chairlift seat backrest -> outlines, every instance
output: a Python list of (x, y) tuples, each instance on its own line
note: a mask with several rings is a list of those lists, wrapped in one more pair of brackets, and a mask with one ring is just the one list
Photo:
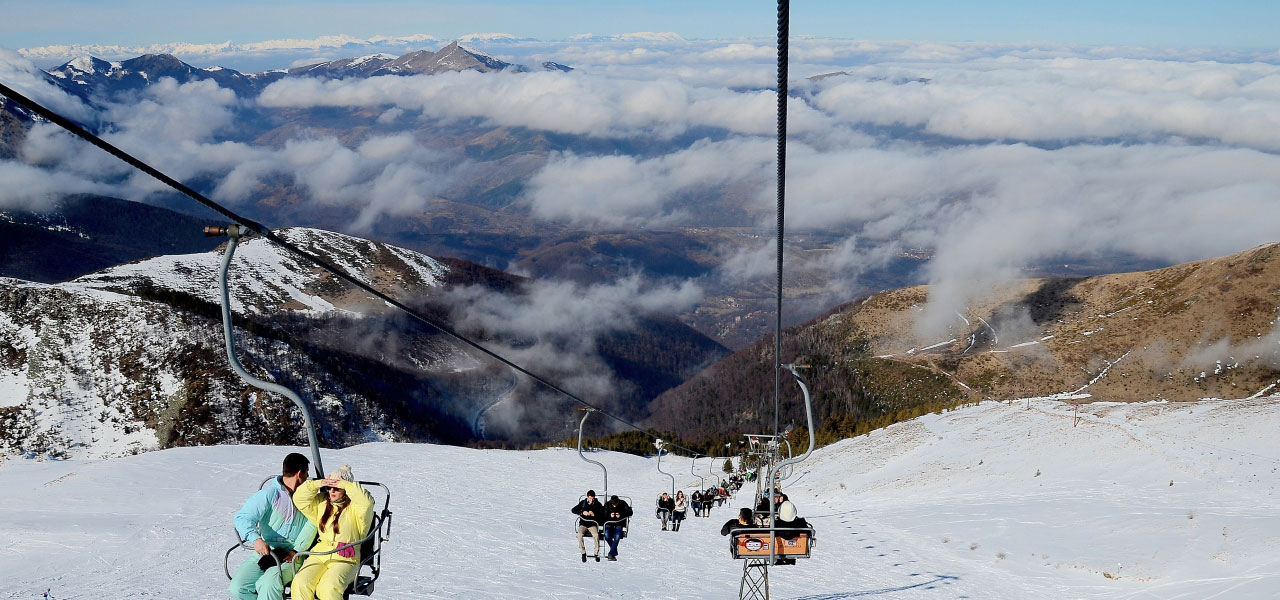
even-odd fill
[(747, 532), (735, 533), (731, 535), (731, 547), (734, 559), (740, 559), (769, 557), (771, 553), (775, 556), (782, 556), (789, 559), (810, 558), (813, 541), (811, 531), (798, 533), (791, 539), (784, 538), (780, 535), (770, 536), (768, 531), (755, 530)]

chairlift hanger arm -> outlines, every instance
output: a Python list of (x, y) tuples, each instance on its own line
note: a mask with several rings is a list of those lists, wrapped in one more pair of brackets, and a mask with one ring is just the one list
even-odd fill
[(585, 422), (592, 412), (596, 410), (588, 408), (583, 410), (586, 412), (580, 422), (577, 451), (580, 458), (586, 462), (598, 465), (602, 470), (604, 474), (604, 497), (608, 499), (608, 476), (607, 469), (603, 463), (590, 459), (586, 458), (583, 454), (582, 450), (583, 446), (583, 429)]
[(657, 468), (658, 472), (662, 473), (670, 477), (672, 486), (671, 495), (674, 499), (676, 491), (676, 485), (674, 475), (670, 473), (666, 472), (661, 469), (661, 463), (663, 452), (663, 446), (664, 444), (660, 438), (655, 445), (658, 447), (657, 451), (658, 455)]
[(802, 462), (808, 458), (813, 452), (816, 446), (810, 393), (808, 387), (797, 371), (797, 365), (784, 365), (791, 373), (794, 379), (801, 389), (804, 397), (805, 403), (807, 423), (807, 429), (809, 440), (809, 445), (805, 453), (801, 456), (787, 459), (783, 461), (774, 468), (774, 472), (780, 472), (785, 467)]
[(234, 346), (234, 331), (230, 310), (228, 276), (229, 267), (242, 233), (241, 226), (233, 225), (226, 228), (205, 228), (206, 235), (215, 234), (228, 234), (229, 240), (219, 269), (219, 283), (224, 339), (228, 361), (233, 370), (240, 378), (251, 386), (288, 397), (299, 409), (302, 413), (317, 477), (323, 477), (325, 473), (320, 455), (317, 436), (310, 408), (297, 393), (285, 386), (255, 378), (246, 371), (237, 358)]

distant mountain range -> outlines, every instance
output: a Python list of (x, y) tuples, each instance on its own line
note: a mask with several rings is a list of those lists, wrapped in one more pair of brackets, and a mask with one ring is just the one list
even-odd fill
[[(527, 67), (505, 62), (480, 51), (462, 46), (456, 40), (437, 51), (420, 50), (399, 56), (380, 54), (340, 59), (297, 67), (256, 73), (245, 73), (221, 67), (200, 68), (187, 64), (171, 54), (149, 54), (118, 62), (107, 61), (87, 55), (78, 57), (47, 71), (53, 82), (70, 93), (88, 102), (97, 97), (112, 98), (121, 93), (139, 90), (167, 76), (180, 83), (210, 80), (241, 95), (255, 95), (268, 85), (285, 77), (362, 78), (389, 75), (419, 75), (468, 70), (488, 72), (509, 70), (523, 72), (530, 71)], [(545, 61), (539, 68), (543, 70), (570, 71), (570, 67)]]

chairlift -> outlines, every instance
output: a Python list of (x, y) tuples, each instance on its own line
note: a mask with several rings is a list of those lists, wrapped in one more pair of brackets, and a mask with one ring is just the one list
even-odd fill
[[(595, 409), (591, 408), (582, 408), (586, 412), (580, 422), (577, 451), (581, 459), (598, 466), (602, 469), (604, 480), (604, 492), (603, 499), (602, 504), (606, 504), (610, 497), (608, 491), (608, 478), (607, 469), (603, 463), (586, 458), (583, 452), (583, 429), (586, 420)], [(611, 524), (621, 524), (621, 533), (619, 539), (625, 539), (629, 532), (629, 525), (630, 517), (619, 520), (607, 520), (602, 524), (606, 527)], [(635, 512), (631, 497), (619, 495), (619, 499), (624, 501)], [(580, 502), (586, 498), (585, 494), (580, 497)], [(575, 531), (579, 520), (575, 519)]]
[[(227, 235), (229, 239), (219, 272), (220, 299), (226, 349), (229, 363), (238, 376), (251, 386), (286, 396), (301, 410), (318, 479), (325, 476), (310, 407), (292, 390), (284, 386), (252, 377), (241, 365), (234, 351), (234, 334), (229, 303), (228, 274), (229, 266), (240, 238), (248, 235), (250, 230), (234, 224), (224, 227), (217, 226), (205, 227), (205, 236)], [(354, 543), (360, 545), (361, 561), (356, 577), (344, 592), (344, 599), (352, 595), (371, 596), (381, 572), (382, 543), (389, 539), (392, 515), (389, 509), (390, 491), (386, 484), (370, 481), (359, 481), (360, 486), (381, 488), (384, 494), (382, 510), (374, 514), (368, 535)], [(253, 547), (239, 537), (238, 531), (236, 537), (237, 543), (228, 549), (224, 556), (224, 571), (230, 581), (230, 555), (238, 549), (253, 551)], [(301, 551), (296, 553), (293, 562), (295, 573), (306, 556), (333, 554), (336, 550), (320, 553)], [(259, 485), (259, 491), (276, 477), (265, 478)], [(289, 586), (284, 584), (285, 597), (289, 598)], [(281, 568), (280, 575), (283, 583), (284, 574)], [(279, 559), (273, 556), (279, 566)]]
[[(782, 480), (789, 479), (794, 473), (794, 464), (788, 464), (785, 471), (779, 471), (778, 478)], [(788, 460), (793, 456), (792, 448), (789, 440), (784, 432), (782, 439), (786, 446)], [(788, 434), (790, 430), (788, 427)]]
[[(655, 440), (654, 444), (658, 455), (657, 468), (658, 472), (662, 473), (671, 478), (671, 488), (670, 497), (674, 499), (676, 495), (675, 490), (675, 479), (673, 474), (666, 472), (661, 469), (661, 463), (663, 452), (663, 448), (665, 444), (661, 438)], [(660, 493), (655, 499), (655, 517), (661, 520), (663, 510), (659, 504), (661, 497)]]
[[(706, 500), (705, 495), (707, 489), (705, 479), (703, 476), (695, 472), (697, 458), (702, 455), (695, 454), (692, 458), (691, 463), (691, 474), (700, 478), (700, 488), (696, 491), (698, 498), (698, 505), (694, 515), (708, 514), (710, 509), (710, 503)], [(691, 493), (690, 498), (691, 509), (693, 501)]]
[[(788, 468), (805, 460), (811, 455), (816, 445), (814, 434), (810, 393), (807, 386), (797, 372), (795, 365), (782, 365), (790, 371), (803, 392), (809, 432), (809, 447), (803, 455), (776, 462), (778, 446), (775, 441), (773, 458), (764, 457), (761, 462), (767, 462), (764, 479), (769, 481), (767, 492), (769, 509), (767, 526), (737, 529), (730, 536), (730, 548), (733, 559), (747, 559), (750, 567), (753, 561), (767, 565), (791, 564), (796, 559), (810, 558), (816, 539), (816, 529), (807, 523), (804, 527), (777, 527), (773, 482), (776, 476)], [(757, 500), (765, 495), (759, 486), (766, 485), (761, 481), (758, 485)]]
[[(348, 586), (343, 595), (344, 600), (352, 595), (371, 596), (381, 572), (382, 544), (390, 537), (392, 513), (389, 509), (390, 491), (386, 485), (372, 481), (358, 481), (360, 485), (367, 488), (374, 487), (380, 488), (384, 496), (381, 510), (375, 513), (368, 535), (352, 544), (359, 544), (361, 560), (356, 579)], [(239, 541), (224, 553), (224, 571), (229, 581), (233, 578), (230, 571), (231, 555), (237, 550), (254, 551), (253, 546), (246, 541)], [(339, 551), (335, 549), (327, 552), (298, 551), (292, 561), (295, 574), (307, 556), (318, 556), (332, 554)], [(290, 598), (290, 584), (284, 582), (284, 571), (280, 570), (285, 598)], [(277, 477), (273, 476), (265, 479), (259, 485), (259, 491)], [(276, 562), (276, 566), (280, 566), (279, 559), (273, 554), (269, 554)], [(375, 508), (378, 501), (375, 497)]]
[(700, 491), (704, 491), (706, 488), (706, 483), (705, 478), (701, 475), (695, 472), (696, 460), (700, 455), (695, 455), (691, 461), (691, 474), (700, 478)]
[[(719, 457), (711, 457), (711, 463), (708, 468), (708, 473), (716, 480), (715, 496), (715, 500), (717, 507), (722, 506), (726, 498), (720, 495), (720, 489), (726, 486), (720, 476), (713, 471)], [(728, 493), (727, 487), (725, 492)]]

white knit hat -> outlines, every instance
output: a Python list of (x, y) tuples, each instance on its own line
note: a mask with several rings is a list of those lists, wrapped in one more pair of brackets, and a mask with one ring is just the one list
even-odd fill
[(785, 501), (780, 506), (778, 514), (780, 520), (785, 521), (794, 521), (797, 516), (797, 511), (794, 505), (789, 501)]
[(337, 469), (330, 472), (327, 478), (332, 479), (338, 479), (355, 482), (351, 469), (350, 465), (343, 464)]

